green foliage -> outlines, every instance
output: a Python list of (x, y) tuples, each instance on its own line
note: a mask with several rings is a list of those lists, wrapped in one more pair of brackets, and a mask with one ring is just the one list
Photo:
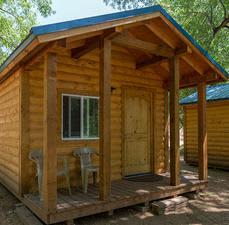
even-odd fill
[(190, 0), (192, 1), (184, 0), (103, 0), (106, 4), (119, 9), (129, 9), (142, 7), (156, 5), (154, 4), (159, 4), (165, 8), (194, 38), (223, 66), (229, 71), (229, 61), (228, 59), (229, 51), (229, 0)]
[(36, 13), (39, 12), (42, 16), (46, 17), (55, 12), (51, 8), (52, 0), (0, 0), (0, 65), (4, 61), (9, 54), (13, 51), (26, 36), (33, 25), (35, 25), (37, 16)]
[(180, 90), (179, 96), (181, 100), (182, 99), (193, 93), (197, 91), (197, 89), (195, 88), (187, 88)]
[[(192, 94), (198, 90), (195, 88), (188, 88), (180, 90), (179, 94), (179, 98), (180, 100)], [(184, 122), (184, 118), (183, 107), (182, 108), (181, 106), (179, 115), (180, 121), (180, 128), (183, 127)]]

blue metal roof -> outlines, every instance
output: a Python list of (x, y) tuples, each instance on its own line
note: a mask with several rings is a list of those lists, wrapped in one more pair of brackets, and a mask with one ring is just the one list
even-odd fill
[[(209, 101), (225, 100), (229, 100), (229, 83), (225, 83), (225, 84), (212, 85), (207, 87), (206, 90), (206, 100)], [(198, 95), (197, 92), (194, 93), (182, 99), (180, 102), (181, 105), (197, 103), (198, 99)]]
[(31, 32), (35, 34), (35, 35), (39, 35), (61, 31), (78, 28), (90, 26), (100, 24), (117, 20), (129, 18), (146, 14), (150, 14), (156, 12), (160, 12), (162, 11), (167, 14), (167, 13), (161, 6), (157, 5), (156, 6), (137, 9), (124, 11), (115, 13), (108, 14), (97, 16), (86, 18), (74, 20), (63, 22), (45, 25), (40, 26), (36, 26), (31, 29)]
[(98, 16), (87, 18), (51, 24), (48, 25), (36, 26), (31, 29), (30, 34), (27, 38), (30, 41), (23, 41), (19, 46), (6, 60), (0, 67), (0, 71), (1, 73), (17, 55), (31, 42), (31, 39), (33, 39), (37, 36), (66, 30), (73, 29), (90, 26), (107, 22), (123, 19), (125, 19), (137, 16), (159, 12), (163, 15), (183, 34), (195, 47), (199, 49), (202, 54), (216, 67), (226, 76), (229, 77), (229, 75), (225, 69), (220, 65), (209, 55), (207, 51), (202, 48), (174, 19), (159, 5), (155, 5), (155, 6), (137, 9), (131, 10), (115, 13)]

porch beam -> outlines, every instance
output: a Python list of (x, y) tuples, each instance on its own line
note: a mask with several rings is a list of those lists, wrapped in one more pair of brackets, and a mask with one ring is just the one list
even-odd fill
[(160, 27), (159, 27), (153, 23), (149, 21), (150, 22), (145, 23), (145, 26), (155, 35), (163, 42), (168, 46), (174, 49), (175, 55), (180, 56), (184, 56), (192, 53), (192, 49), (187, 45), (184, 42), (180, 41), (176, 41), (176, 37), (175, 39), (172, 34), (168, 35), (168, 33)]
[(157, 55), (159, 56), (170, 57), (174, 56), (175, 53), (173, 49), (163, 44), (156, 44), (149, 42), (144, 41), (130, 36), (131, 35), (120, 34), (122, 35), (119, 35), (113, 39), (113, 43), (124, 47), (129, 48), (140, 50), (141, 50), (148, 53)]
[(66, 48), (67, 46), (67, 39), (65, 38), (61, 39), (60, 39), (56, 41), (56, 46)]
[(142, 69), (150, 66), (154, 66), (159, 64), (163, 62), (166, 62), (168, 59), (164, 57), (160, 56), (155, 57), (157, 58), (153, 57), (155, 58), (148, 58), (147, 60), (141, 61), (136, 62), (136, 69)]
[(109, 40), (113, 39), (115, 37), (120, 34), (120, 32), (119, 30), (115, 28), (111, 28), (104, 31), (101, 35), (92, 37), (92, 38), (86, 40), (84, 45), (76, 48), (72, 48), (71, 51), (71, 57), (75, 59), (78, 59), (84, 55), (100, 47), (100, 40), (101, 38), (105, 38)]
[(56, 54), (48, 52), (45, 56), (44, 63), (44, 78), (43, 82), (44, 86), (44, 105), (43, 103), (44, 108), (43, 127), (43, 181), (42, 190), (43, 204), (46, 211), (51, 212), (55, 212), (57, 203), (57, 160), (56, 141), (57, 119), (57, 103), (56, 74), (57, 69), (56, 66)]
[(155, 35), (161, 40), (172, 48), (175, 49), (177, 45), (182, 44), (182, 42), (181, 41), (177, 41), (177, 39), (173, 33), (167, 33), (163, 28), (159, 26), (151, 20), (145, 23), (145, 27), (146, 27)]
[(180, 80), (180, 88), (185, 88), (193, 86), (196, 86), (198, 82), (202, 82), (209, 83), (215, 82), (218, 78), (217, 74), (216, 73), (212, 71), (211, 73), (210, 71), (204, 74), (204, 75), (200, 77), (198, 73), (196, 72), (189, 74), (183, 76)]
[(204, 82), (199, 82), (198, 85), (198, 148), (199, 172), (199, 179), (202, 180), (207, 180), (208, 174), (208, 164), (207, 145), (207, 139), (206, 120), (206, 83)]
[(97, 48), (99, 48), (100, 43), (99, 38), (98, 36), (97, 38), (89, 41), (87, 40), (84, 46), (83, 46), (76, 48), (71, 49), (71, 57), (75, 59), (78, 59), (84, 55), (92, 51)]
[(204, 74), (204, 70), (200, 63), (196, 58), (192, 56), (191, 58), (190, 55), (183, 55), (182, 58), (186, 63), (190, 66), (201, 76), (205, 75)]
[(91, 33), (86, 33), (74, 36), (71, 36), (66, 38), (67, 44), (77, 42), (75, 41), (80, 41), (85, 40), (89, 38), (93, 38), (93, 37), (102, 35), (103, 33), (103, 31), (101, 30), (97, 30), (99, 31), (89, 32)]
[(99, 113), (100, 129), (100, 165), (99, 169), (100, 173), (100, 200), (108, 200), (110, 195), (111, 189), (111, 40), (103, 37), (100, 40), (100, 74), (99, 78), (100, 98), (100, 109)]
[(170, 184), (176, 186), (180, 184), (180, 162), (179, 141), (179, 79), (180, 75), (179, 66), (179, 57), (176, 56), (169, 59), (170, 77), (171, 77), (170, 84)]

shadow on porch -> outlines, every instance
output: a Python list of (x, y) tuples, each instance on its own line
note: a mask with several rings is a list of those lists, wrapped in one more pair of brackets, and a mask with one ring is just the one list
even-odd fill
[[(170, 186), (169, 173), (161, 174), (162, 179), (152, 182), (135, 182), (122, 179), (122, 180), (113, 181), (111, 187), (111, 198), (107, 201), (103, 201), (99, 200), (99, 186), (89, 185), (88, 192), (87, 194), (84, 194), (81, 189), (78, 188), (72, 189), (72, 193), (71, 197), (66, 190), (58, 190), (57, 210), (49, 215), (49, 219), (51, 223), (62, 221), (64, 217), (68, 218), (71, 213), (72, 218), (76, 218), (108, 211), (142, 203), (146, 203), (155, 200), (169, 197), (177, 195), (184, 193), (202, 189), (206, 186), (207, 182), (198, 180), (198, 174), (194, 172), (184, 170), (182, 173), (181, 184), (178, 186)], [(27, 194), (24, 199), (26, 203), (30, 205), (34, 210), (35, 208), (35, 213), (38, 212), (38, 207), (41, 212), (42, 210), (42, 205), (37, 194)]]

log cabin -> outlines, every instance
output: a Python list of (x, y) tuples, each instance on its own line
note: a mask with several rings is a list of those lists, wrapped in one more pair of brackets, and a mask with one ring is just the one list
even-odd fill
[[(169, 197), (188, 192), (204, 189), (207, 184), (206, 100), (205, 95), (206, 84), (225, 81), (228, 74), (160, 5), (156, 6), (41, 26), (33, 27), (27, 37), (4, 62), (0, 68), (0, 181), (35, 214), (47, 225), (107, 211)], [(198, 86), (198, 153), (199, 175), (189, 177), (181, 175), (180, 166), (179, 139), (179, 88)], [(96, 148), (100, 156), (93, 158), (93, 163), (99, 166), (99, 181), (95, 187), (89, 184), (88, 194), (82, 193), (80, 178), (80, 161), (71, 153), (74, 149), (86, 146)], [(43, 153), (42, 199), (37, 195), (36, 166), (28, 157), (32, 149), (41, 149)], [(72, 194), (68, 195), (63, 191), (66, 187), (64, 180), (57, 176), (58, 164), (58, 156), (68, 157)], [(163, 176), (162, 180), (147, 182), (135, 182), (125, 179), (128, 175), (147, 173)], [(168, 136), (170, 140), (170, 151), (168, 151)], [(170, 131), (167, 130), (170, 119)]]
[[(221, 168), (229, 170), (229, 122), (228, 118), (229, 112), (229, 83), (220, 84), (208, 86), (206, 90), (206, 97), (207, 103), (206, 110), (208, 141), (208, 158), (209, 166), (214, 167)], [(183, 107), (184, 113), (184, 160), (188, 163), (193, 164), (197, 164), (198, 159), (197, 142), (198, 144), (197, 108), (197, 94), (196, 92), (179, 101)]]

